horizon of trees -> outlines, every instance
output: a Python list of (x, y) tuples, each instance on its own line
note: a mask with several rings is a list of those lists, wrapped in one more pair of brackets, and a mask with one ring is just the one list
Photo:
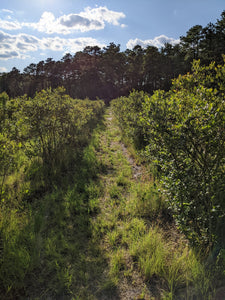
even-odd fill
[(186, 35), (180, 37), (180, 43), (173, 45), (167, 43), (160, 49), (153, 46), (149, 46), (145, 49), (138, 45), (131, 50), (120, 51), (120, 46), (112, 42), (106, 47), (102, 49), (97, 46), (86, 46), (83, 51), (76, 52), (74, 55), (68, 53), (59, 61), (54, 61), (51, 57), (36, 64), (32, 63), (21, 72), (15, 67), (9, 72), (0, 74), (0, 92), (6, 92), (11, 98), (26, 94), (32, 98), (38, 90), (50, 88), (56, 88), (63, 85), (70, 97), (82, 99), (86, 98), (95, 99), (99, 98), (107, 101), (120, 96), (128, 95), (131, 89), (142, 90), (151, 94), (157, 89), (169, 90), (171, 86), (171, 80), (180, 74), (184, 74), (191, 71), (191, 66), (194, 59), (200, 59), (201, 64), (208, 65), (212, 60), (218, 64), (222, 63), (225, 52), (225, 11), (223, 11), (220, 18), (214, 23), (210, 23), (205, 27), (198, 25), (194, 26), (187, 31)]

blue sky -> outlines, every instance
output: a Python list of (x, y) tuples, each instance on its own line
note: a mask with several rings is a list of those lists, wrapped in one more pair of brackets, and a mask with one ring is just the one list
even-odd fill
[(14, 67), (22, 70), (31, 63), (37, 63), (50, 57), (58, 61), (68, 52), (72, 54), (83, 49), (86, 45), (98, 45), (102, 47), (106, 46), (111, 42), (121, 45), (121, 50), (132, 48), (137, 44), (144, 46), (153, 45), (160, 47), (166, 42), (175, 43), (179, 41), (180, 36), (184, 35), (194, 25), (206, 26), (210, 22), (215, 23), (225, 8), (225, 0), (110, 0), (1, 0), (0, 5), (0, 72), (9, 71)]

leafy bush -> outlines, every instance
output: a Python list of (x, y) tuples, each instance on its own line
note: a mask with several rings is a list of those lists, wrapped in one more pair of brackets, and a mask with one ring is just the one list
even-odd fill
[[(99, 121), (104, 110), (104, 101), (77, 100), (65, 95), (64, 88), (59, 88), (53, 91), (44, 90), (36, 94), (33, 99), (25, 96), (9, 100), (5, 93), (0, 94), (0, 279), (2, 284), (0, 288), (0, 297), (7, 299), (19, 298), (25, 291), (32, 277), (41, 266), (40, 256), (45, 257), (49, 251), (43, 247), (49, 241), (49, 245), (54, 245), (55, 235), (46, 242), (48, 229), (42, 237), (41, 235), (47, 219), (50, 231), (51, 226), (50, 219), (55, 219), (47, 214), (50, 201), (59, 229), (56, 234), (63, 237), (62, 228), (66, 227), (65, 218), (73, 217), (73, 213), (88, 215), (89, 209), (87, 204), (83, 204), (83, 199), (80, 195), (78, 178), (82, 181), (88, 170), (84, 175), (80, 172), (75, 184), (74, 178), (76, 170), (89, 159), (89, 168), (94, 159), (90, 155), (93, 151), (84, 150), (89, 143), (94, 128)], [(57, 276), (58, 291), (64, 287), (68, 290), (71, 283), (71, 274), (63, 262), (59, 268), (58, 261), (53, 256), (45, 267), (49, 271), (51, 267)], [(65, 198), (62, 196), (67, 189), (69, 184), (75, 186)], [(93, 192), (93, 200), (90, 209), (94, 210), (96, 205)], [(91, 186), (87, 191), (91, 199)], [(91, 177), (87, 176), (86, 184)], [(55, 252), (52, 246), (51, 253)]]
[(146, 97), (149, 97), (143, 92), (134, 91), (130, 93), (129, 97), (122, 97), (112, 101), (112, 105), (115, 112), (119, 121), (120, 128), (121, 128), (125, 137), (132, 140), (136, 148), (140, 149), (146, 145), (144, 137), (144, 128), (140, 121), (139, 115), (142, 111), (142, 105), (144, 102)]
[[(220, 245), (224, 243), (223, 227), (225, 215), (224, 197), (225, 187), (225, 105), (224, 97), (225, 85), (225, 65), (217, 66), (213, 63), (206, 67), (200, 65), (200, 61), (194, 61), (193, 66), (193, 73), (181, 76), (174, 80), (171, 90), (167, 92), (158, 90), (150, 97), (142, 93), (134, 92), (125, 100), (121, 98), (114, 101), (114, 108), (118, 116), (123, 131), (134, 139), (142, 141), (139, 146), (146, 149), (145, 154), (157, 167), (160, 172), (166, 193), (175, 217), (181, 228), (192, 242), (196, 244), (206, 244), (211, 246), (216, 243)], [(135, 107), (134, 103), (139, 103)]]
[[(188, 237), (193, 241), (210, 244), (216, 240), (222, 242), (223, 236), (219, 230), (224, 220), (224, 205), (222, 200), (225, 187), (224, 159), (225, 155), (225, 120), (224, 116), (225, 108), (223, 93), (224, 86), (220, 84), (220, 78), (225, 71), (225, 67), (220, 66), (216, 68), (213, 64), (208, 67), (200, 67), (198, 61), (193, 64), (193, 74), (188, 74), (180, 77), (174, 81), (170, 92), (157, 91), (153, 96), (147, 99), (143, 105), (142, 123), (146, 128), (146, 136), (149, 142), (147, 151), (161, 169), (165, 188), (166, 187), (169, 199), (177, 220)], [(219, 84), (213, 88), (211, 86), (216, 77)]]
[(4, 201), (3, 195), (4, 191), (3, 192), (4, 182), (6, 177), (12, 170), (15, 164), (15, 160), (14, 157), (16, 149), (16, 145), (14, 141), (10, 141), (6, 133), (2, 133), (0, 132), (0, 179), (0, 200)]

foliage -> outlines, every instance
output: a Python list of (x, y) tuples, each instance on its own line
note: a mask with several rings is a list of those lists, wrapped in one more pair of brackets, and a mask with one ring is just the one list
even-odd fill
[[(126, 100), (120, 99), (113, 106), (121, 119), (121, 110), (124, 114), (120, 123), (125, 133), (129, 134), (135, 140), (140, 132), (142, 140), (144, 139), (146, 144), (146, 154), (155, 164), (160, 171), (169, 202), (179, 225), (193, 243), (221, 246), (224, 242), (223, 233), (224, 213), (225, 209), (223, 198), (225, 189), (224, 182), (225, 133), (224, 79), (225, 65), (217, 65), (213, 63), (206, 67), (200, 66), (200, 61), (194, 61), (193, 66), (193, 73), (181, 76), (174, 80), (171, 90), (167, 93), (160, 90), (156, 91), (151, 97), (136, 92), (136, 101), (142, 107), (137, 110), (132, 110), (134, 92)], [(128, 116), (135, 116), (130, 123)]]
[(6, 107), (6, 104), (9, 99), (9, 98), (6, 92), (4, 92), (0, 94), (0, 129), (1, 131), (4, 126), (5, 122)]
[[(75, 229), (72, 234), (66, 233), (76, 213), (81, 216), (75, 221), (79, 224), (83, 222), (88, 235), (88, 224), (87, 220), (90, 212), (95, 210), (97, 205), (96, 197), (99, 190), (91, 186), (91, 179), (96, 171), (88, 172), (94, 160), (90, 145), (90, 150), (85, 150), (90, 142), (93, 131), (101, 119), (105, 104), (100, 100), (96, 101), (72, 99), (65, 94), (65, 88), (57, 88), (54, 92), (50, 89), (41, 91), (32, 99), (25, 95), (14, 99), (9, 99), (6, 94), (0, 95), (0, 99), (4, 99), (0, 108), (1, 120), (0, 143), (0, 279), (1, 283), (0, 292), (0, 298), (11, 299), (26, 297), (26, 293), (40, 295), (45, 288), (42, 280), (49, 281), (49, 294), (53, 295), (66, 293), (70, 294), (71, 280), (74, 275), (61, 252), (66, 251), (73, 235), (73, 246), (78, 235)], [(28, 291), (30, 286), (41, 287), (41, 291)], [(84, 200), (90, 197), (90, 204)]]
[(121, 97), (118, 99), (112, 101), (112, 105), (115, 111), (121, 127), (123, 129), (123, 133), (126, 138), (131, 138), (136, 148), (142, 148), (145, 144), (144, 136), (143, 127), (139, 119), (139, 115), (142, 111), (142, 107), (145, 97), (149, 97), (143, 91), (137, 92), (139, 91), (134, 91), (130, 93), (129, 97)]
[(225, 124), (224, 113), (223, 85), (221, 83), (224, 77), (225, 66), (218, 66), (216, 69), (213, 63), (208, 67), (199, 67), (199, 62), (195, 62), (193, 66), (193, 73), (174, 80), (171, 91), (167, 94), (159, 91), (146, 101), (143, 107), (143, 117), (142, 122), (147, 125), (147, 137), (149, 141), (148, 150), (163, 173), (163, 180), (169, 191), (168, 196), (175, 213), (177, 220), (192, 241), (211, 243), (216, 241), (222, 243), (223, 235), (220, 231), (224, 216), (224, 208), (222, 197), (225, 188), (224, 183), (224, 171), (225, 141), (224, 128)]
[(44, 90), (36, 94), (33, 100), (25, 96), (14, 99), (7, 102), (8, 121), (10, 127), (12, 138), (22, 145), (27, 156), (33, 158), (38, 156), (42, 159), (44, 167), (50, 172), (55, 170), (57, 166), (66, 167), (64, 163), (70, 163), (65, 161), (65, 157), (70, 157), (72, 147), (77, 154), (86, 144), (90, 136), (91, 132), (103, 110), (103, 101), (94, 102), (87, 100), (81, 101), (75, 100), (64, 94), (65, 90), (61, 87), (53, 91), (49, 90)]
[(17, 147), (15, 142), (10, 140), (7, 135), (6, 133), (2, 133), (0, 132), (0, 180), (0, 200), (4, 201), (3, 195), (4, 191), (3, 188), (6, 177), (8, 175), (12, 172), (13, 168), (15, 165), (15, 157), (14, 159), (15, 152)]

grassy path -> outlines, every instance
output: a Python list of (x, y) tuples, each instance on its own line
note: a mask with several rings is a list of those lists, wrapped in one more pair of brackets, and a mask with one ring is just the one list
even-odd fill
[(125, 300), (132, 299), (191, 299), (211, 299), (211, 293), (213, 289), (210, 285), (210, 281), (196, 254), (192, 251), (184, 237), (177, 231), (176, 227), (168, 213), (167, 205), (161, 193), (159, 184), (153, 180), (149, 171), (142, 165), (138, 165), (135, 159), (123, 144), (120, 129), (110, 107), (105, 116), (105, 129), (100, 131), (98, 137), (99, 141), (95, 152), (98, 160), (101, 164), (102, 168), (98, 178), (101, 188), (101, 196), (98, 201), (98, 212), (91, 221), (93, 238), (100, 248), (107, 262), (107, 266), (104, 271), (106, 280), (101, 284), (102, 298), (99, 293), (98, 299), (121, 299)]
[[(52, 192), (39, 200), (31, 215), (27, 217), (29, 221), (20, 234), (21, 243), (26, 245), (29, 240), (31, 256), (29, 264), (30, 268), (25, 275), (20, 275), (21, 279), (16, 288), (4, 295), (3, 299), (96, 300), (140, 300), (177, 299), (181, 300), (192, 299), (210, 299), (210, 292), (209, 279), (206, 275), (205, 270), (185, 239), (178, 232), (170, 216), (164, 199), (160, 192), (160, 186), (151, 176), (150, 172), (145, 166), (138, 164), (134, 154), (124, 146), (118, 124), (112, 112), (112, 108), (108, 108), (103, 121), (94, 132), (92, 140), (77, 164), (75, 172), (71, 173), (69, 179), (65, 178), (63, 186), (55, 187)], [(9, 257), (8, 267), (13, 262), (21, 261), (22, 254), (26, 258), (26, 249), (24, 248), (19, 261), (16, 257)], [(21, 265), (15, 267), (21, 272)], [(195, 294), (195, 298), (191, 295), (193, 290)], [(12, 225), (16, 228), (17, 224)]]
[(138, 181), (142, 181), (142, 173), (144, 173), (141, 167), (136, 164), (134, 159), (129, 155), (127, 149), (121, 141), (121, 133), (115, 120), (111, 110), (109, 109), (105, 117), (105, 130), (101, 132), (99, 137), (100, 143), (96, 153), (98, 160), (102, 162), (104, 172), (100, 176), (101, 185), (104, 187), (102, 196), (99, 204), (100, 212), (93, 221), (93, 228), (96, 239), (101, 240), (101, 247), (106, 254), (109, 262), (108, 275), (109, 281), (105, 283), (105, 288), (112, 289), (111, 294), (109, 299), (150, 299), (150, 295), (147, 287), (143, 279), (131, 263), (131, 258), (129, 254), (121, 244), (122, 232), (126, 235), (129, 226), (133, 227), (132, 220), (132, 216), (129, 212), (136, 203), (132, 203), (130, 192), (133, 190), (133, 185), (139, 184)]
[(151, 178), (150, 172), (143, 167), (145, 166), (138, 165), (121, 140), (121, 133), (110, 107), (105, 115), (105, 130), (100, 131), (99, 140), (99, 144), (96, 150), (96, 155), (103, 167), (103, 171), (99, 178), (102, 188), (102, 195), (99, 201), (99, 211), (95, 218), (92, 220), (93, 232), (96, 241), (100, 241), (100, 247), (105, 254), (108, 262), (108, 269), (106, 270), (109, 281), (105, 283), (104, 288), (113, 289), (109, 299), (162, 299), (165, 290), (172, 292), (174, 283), (178, 279), (170, 275), (165, 274), (169, 259), (174, 264), (175, 272), (179, 272), (181, 267), (175, 262), (176, 258), (172, 256), (177, 245), (185, 251), (177, 254), (183, 259), (182, 255), (187, 255), (187, 249), (185, 244), (177, 233), (168, 215), (164, 200), (158, 190), (158, 186)]

